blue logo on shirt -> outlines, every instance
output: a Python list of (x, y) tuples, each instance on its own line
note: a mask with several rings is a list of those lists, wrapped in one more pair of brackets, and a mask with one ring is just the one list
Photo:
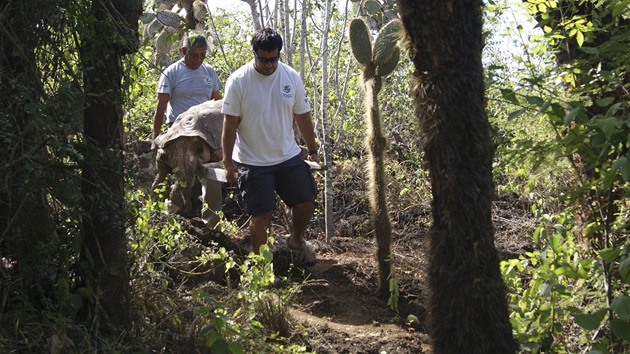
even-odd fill
[(291, 90), (291, 86), (289, 85), (284, 85), (282, 89), (282, 93), (283, 97), (287, 98), (291, 98), (292, 97)]

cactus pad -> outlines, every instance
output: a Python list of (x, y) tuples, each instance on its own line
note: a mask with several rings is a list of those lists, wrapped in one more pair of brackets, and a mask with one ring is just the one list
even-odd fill
[(349, 38), (352, 52), (355, 58), (360, 64), (365, 65), (371, 61), (372, 55), (372, 50), (370, 37), (366, 23), (361, 18), (356, 18), (351, 21), (349, 29)]
[(374, 44), (373, 61), (376, 65), (382, 65), (389, 57), (400, 38), (400, 34), (402, 30), (402, 23), (398, 20), (393, 20), (388, 23), (382, 28), (377, 37)]
[(379, 65), (376, 69), (376, 75), (383, 77), (388, 76), (396, 67), (399, 61), (400, 57), (400, 50), (398, 46), (395, 46), (393, 49), (391, 54), (383, 64)]

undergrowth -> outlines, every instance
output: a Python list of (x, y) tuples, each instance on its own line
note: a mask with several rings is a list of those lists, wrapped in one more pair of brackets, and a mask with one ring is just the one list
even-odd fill
[(535, 353), (614, 353), (627, 352), (630, 348), (630, 297), (628, 297), (630, 268), (628, 258), (628, 245), (597, 250), (590, 248), (588, 244), (576, 237), (575, 217), (571, 213), (545, 214), (535, 203), (531, 209), (539, 223), (532, 237), (535, 243), (535, 249), (516, 258), (502, 261), (501, 268), (506, 283), (510, 289), (509, 300), (511, 311), (510, 319), (516, 337), (523, 351)]
[[(299, 285), (283, 288), (274, 288), (273, 256), (268, 245), (263, 246), (259, 255), (251, 253), (244, 257), (214, 244), (202, 245), (181, 231), (175, 219), (164, 216), (164, 227), (137, 227), (134, 232), (134, 250), (138, 252), (135, 264), (141, 265), (136, 274), (136, 313), (144, 315), (141, 327), (153, 327), (152, 337), (144, 340), (154, 346), (159, 342), (166, 348), (178, 348), (179, 352), (194, 351), (206, 346), (213, 353), (249, 353), (254, 352), (277, 353), (297, 353), (306, 351), (303, 346), (289, 343), (287, 339), (296, 330), (301, 331), (289, 316), (288, 308)], [(156, 216), (165, 210), (163, 204), (145, 199), (137, 222), (139, 226), (155, 223)], [(235, 228), (223, 219), (220, 228)], [(160, 234), (169, 235), (165, 241)]]

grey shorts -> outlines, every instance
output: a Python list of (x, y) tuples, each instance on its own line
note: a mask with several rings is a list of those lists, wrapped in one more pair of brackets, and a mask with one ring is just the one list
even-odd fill
[(277, 165), (269, 166), (254, 166), (236, 163), (239, 172), (238, 185), (247, 213), (253, 217), (275, 209), (275, 191), (288, 207), (305, 202), (314, 202), (317, 195), (317, 187), (310, 168), (299, 155)]

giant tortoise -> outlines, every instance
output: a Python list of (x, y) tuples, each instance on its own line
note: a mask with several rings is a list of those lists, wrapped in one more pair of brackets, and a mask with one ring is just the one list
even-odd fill
[(159, 187), (170, 173), (175, 175), (176, 182), (171, 186), (169, 195), (170, 203), (167, 211), (173, 213), (178, 212), (183, 214), (189, 212), (192, 206), (191, 191), (196, 177), (201, 181), (203, 206), (201, 216), (208, 226), (213, 227), (219, 220), (218, 212), (221, 210), (222, 200), (221, 182), (208, 180), (205, 171), (203, 164), (210, 162), (217, 162), (222, 160), (221, 140), (223, 117), (221, 111), (223, 100), (218, 101), (209, 101), (192, 107), (178, 116), (176, 120), (166, 133), (159, 135), (155, 140), (158, 147), (156, 158), (157, 173), (152, 186), (152, 191)]

